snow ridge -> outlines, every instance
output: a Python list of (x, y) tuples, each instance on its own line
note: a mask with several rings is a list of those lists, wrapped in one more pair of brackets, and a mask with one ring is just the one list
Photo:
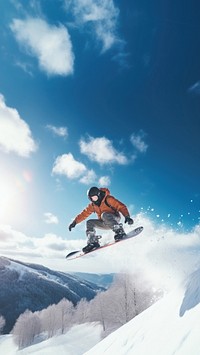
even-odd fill
[(94, 347), (84, 354), (87, 355), (98, 355), (109, 354), (128, 355), (142, 355), (148, 353), (148, 355), (200, 355), (200, 339), (199, 335), (200, 323), (200, 268), (187, 277), (186, 282), (181, 284), (177, 289), (170, 293), (162, 299), (106, 338)]

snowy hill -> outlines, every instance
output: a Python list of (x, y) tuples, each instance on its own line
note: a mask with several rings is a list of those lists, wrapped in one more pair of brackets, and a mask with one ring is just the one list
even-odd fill
[(18, 350), (16, 345), (13, 340), (13, 335), (8, 335), (0, 336), (0, 354), (5, 355), (25, 355), (29, 354), (46, 355), (55, 355), (57, 352), (60, 355), (81, 355), (100, 341), (102, 328), (100, 324), (94, 323), (89, 324), (76, 325), (65, 334), (49, 339), (37, 344), (28, 347), (22, 350)]
[[(24, 349), (24, 354), (29, 353), (52, 355), (51, 346), (57, 344), (60, 353), (71, 355), (94, 354), (145, 355), (200, 355), (200, 340), (199, 336), (200, 320), (200, 225), (196, 226), (192, 231), (187, 232), (169, 229), (164, 225), (155, 225), (149, 220), (141, 215), (138, 220), (144, 227), (144, 232), (139, 236), (131, 240), (100, 251), (68, 263), (59, 262), (68, 271), (74, 271), (103, 273), (122, 272), (139, 273), (142, 281), (145, 279), (155, 286), (163, 289), (165, 293), (162, 299), (103, 340), (94, 347), (92, 343), (86, 348), (80, 346), (84, 341), (84, 335), (82, 339), (80, 333), (75, 331), (71, 337), (72, 343), (68, 342), (66, 347), (66, 339), (68, 333), (57, 338), (50, 339), (45, 342), (34, 345), (30, 348)], [(12, 337), (8, 338), (2, 338), (0, 344), (0, 353), (6, 342), (11, 342)], [(74, 345), (76, 341), (80, 345), (76, 352)], [(15, 348), (9, 355), (16, 355)], [(84, 330), (84, 325), (80, 328)]]
[(3, 353), (11, 355), (18, 355), (34, 354), (41, 355), (45, 354), (50, 355), (54, 355), (56, 350), (61, 355), (101, 355), (105, 354), (130, 355), (200, 355), (200, 339), (199, 335), (200, 323), (200, 268), (193, 273), (187, 277), (186, 281), (180, 285), (173, 291), (155, 304), (100, 342), (101, 327), (97, 324), (86, 324), (73, 327), (67, 334), (52, 338), (43, 342), (29, 347), (21, 351), (17, 351), (17, 347), (13, 344), (12, 335), (0, 337), (0, 349)]
[(6, 325), (3, 332), (7, 333), (10, 332), (18, 316), (27, 309), (34, 311), (43, 309), (47, 307), (51, 304), (57, 304), (62, 298), (66, 298), (74, 304), (78, 303), (82, 298), (86, 298), (88, 300), (92, 299), (100, 288), (94, 284), (90, 282), (82, 280), (75, 276), (61, 272), (51, 270), (43, 266), (34, 264), (26, 264), (19, 261), (9, 259), (4, 257), (0, 257), (0, 313), (6, 320)]
[(200, 355), (200, 339), (199, 335), (200, 325), (200, 268), (187, 277), (186, 282), (161, 300), (142, 313), (125, 325), (110, 335), (85, 354), (90, 355), (114, 354), (123, 355), (142, 355), (146, 354), (151, 355)]

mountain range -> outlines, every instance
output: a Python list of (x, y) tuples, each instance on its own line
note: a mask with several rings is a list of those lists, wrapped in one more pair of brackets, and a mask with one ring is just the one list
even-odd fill
[(102, 287), (98, 286), (91, 282), (81, 279), (75, 275), (67, 274), (63, 272), (55, 271), (41, 265), (34, 264), (30, 264), (0, 256), (0, 314), (5, 318), (6, 322), (4, 329), (5, 334), (11, 331), (19, 315), (28, 309), (32, 311), (39, 311), (47, 307), (51, 304), (57, 304), (61, 299), (65, 298), (70, 301), (75, 305), (83, 298), (91, 300)]

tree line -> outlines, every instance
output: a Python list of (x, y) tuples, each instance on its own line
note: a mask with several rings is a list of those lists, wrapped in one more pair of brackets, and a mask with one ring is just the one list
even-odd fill
[(5, 318), (4, 317), (0, 315), (0, 335), (1, 333), (2, 332), (6, 322), (5, 323)]
[[(91, 322), (101, 322), (103, 331), (102, 338), (106, 336), (126, 323), (136, 316), (162, 297), (162, 290), (155, 290), (142, 279), (139, 274), (135, 275), (124, 273), (116, 276), (110, 287), (105, 291), (98, 293), (95, 298), (90, 301), (83, 299), (75, 306), (71, 302), (64, 298), (56, 305), (51, 305), (41, 311), (33, 312), (27, 310), (19, 316), (14, 326), (12, 331), (14, 339), (19, 349), (29, 346), (35, 342), (41, 341), (59, 334), (65, 334), (73, 325)], [(0, 318), (0, 330), (1, 328), (1, 316)]]

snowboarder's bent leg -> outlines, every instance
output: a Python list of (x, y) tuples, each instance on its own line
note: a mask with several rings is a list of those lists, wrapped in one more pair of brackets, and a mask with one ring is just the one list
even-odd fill
[(87, 231), (87, 238), (88, 236), (87, 245), (81, 250), (86, 253), (92, 250), (100, 247), (99, 240), (102, 237), (100, 236), (96, 236), (95, 232)]
[(109, 229), (113, 230), (115, 232), (114, 239), (117, 241), (121, 239), (126, 235), (123, 228), (122, 224), (119, 223), (120, 219), (119, 215), (112, 213), (105, 212), (101, 214), (101, 219), (91, 219), (86, 222), (86, 234), (88, 239), (87, 242), (87, 246), (82, 249), (84, 252), (88, 252), (92, 250), (93, 249), (100, 247), (99, 241), (99, 236), (96, 236), (96, 228), (108, 230)]
[(113, 229), (115, 225), (119, 225), (120, 217), (117, 215), (113, 213), (104, 212), (101, 216), (101, 219), (91, 219), (86, 222), (86, 235), (89, 231), (94, 232), (95, 230), (95, 228), (108, 230), (109, 229), (113, 230)]
[(96, 235), (96, 232), (95, 227), (100, 228), (102, 228), (103, 221), (96, 219), (91, 219), (86, 222), (86, 226), (87, 244), (82, 250), (86, 253), (92, 250), (100, 247), (99, 240), (101, 237)]
[(106, 229), (109, 228), (107, 229), (112, 229), (113, 231), (114, 226), (119, 224), (120, 218), (119, 216), (113, 213), (103, 212), (105, 213), (102, 213), (101, 217), (104, 223)]
[(104, 220), (96, 219), (89, 219), (88, 221), (87, 219), (86, 226), (86, 234), (91, 231), (91, 232), (95, 232), (95, 228), (103, 229), (107, 229), (103, 221)]
[(113, 230), (115, 233), (114, 237), (115, 241), (118, 241), (122, 239), (126, 236), (126, 234), (123, 228), (122, 224), (118, 224), (114, 226)]
[(121, 223), (119, 223), (120, 219), (120, 217), (119, 216), (112, 213), (108, 213), (107, 212), (103, 213), (102, 216), (101, 216), (103, 220), (105, 225), (106, 225), (115, 232), (114, 238), (116, 241), (122, 239), (126, 234)]

